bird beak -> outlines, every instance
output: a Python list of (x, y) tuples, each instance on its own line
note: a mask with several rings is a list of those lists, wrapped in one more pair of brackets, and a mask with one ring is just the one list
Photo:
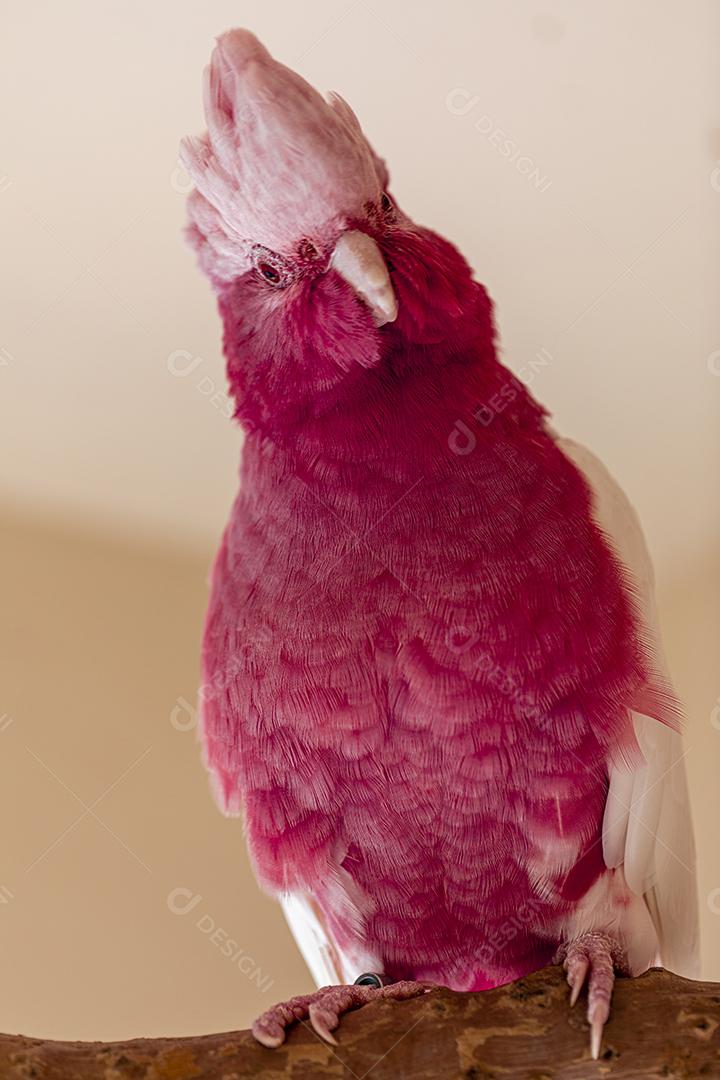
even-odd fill
[(358, 230), (349, 230), (341, 235), (331, 257), (330, 267), (338, 272), (352, 287), (360, 298), (371, 310), (376, 326), (381, 326), (396, 319), (397, 315), (397, 302), (385, 261), (376, 242), (367, 234)]

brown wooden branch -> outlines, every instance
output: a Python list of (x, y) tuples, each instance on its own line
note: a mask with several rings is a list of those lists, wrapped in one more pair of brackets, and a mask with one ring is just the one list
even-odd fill
[(343, 1017), (336, 1049), (323, 1044), (307, 1026), (297, 1025), (281, 1048), (272, 1051), (259, 1046), (247, 1031), (183, 1038), (137, 1039), (120, 1043), (61, 1042), (0, 1035), (0, 1079), (45, 1080), (278, 1080), (322, 1080), (362, 1078), (369, 1080), (492, 1080), (587, 1080), (594, 1077), (634, 1080), (694, 1080), (720, 1078), (720, 984), (692, 982), (662, 970), (653, 970), (638, 979), (619, 979), (599, 1062), (590, 1060), (588, 1032), (581, 1005), (568, 1009), (568, 991), (561, 968), (550, 967), (513, 984), (487, 992), (468, 994), (441, 989), (405, 1002), (380, 1001)]

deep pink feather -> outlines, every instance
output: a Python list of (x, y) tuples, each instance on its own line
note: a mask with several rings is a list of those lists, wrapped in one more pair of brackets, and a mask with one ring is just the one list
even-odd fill
[[(649, 669), (632, 611), (631, 587), (591, 517), (587, 484), (546, 430), (544, 411), (496, 357), (491, 304), (452, 245), (398, 213), (383, 213), (369, 178), (367, 196), (342, 221), (375, 237), (389, 267), (399, 306), (398, 320), (378, 330), (349, 285), (325, 264), (326, 243), (313, 236), (323, 257), (284, 290), (273, 290), (250, 268), (225, 281), (205, 263), (218, 292), (230, 384), (246, 434), (238, 494), (215, 566), (203, 650), (203, 740), (221, 804), (229, 813), (244, 810), (250, 851), (260, 880), (271, 891), (303, 889), (315, 896), (340, 947), (365, 942), (393, 976), (433, 979), (458, 988), (480, 988), (516, 977), (549, 960), (558, 942), (551, 931), (604, 870), (600, 832), (607, 788), (607, 760), (635, 754), (631, 707), (673, 723), (675, 700)], [(563, 836), (574, 853), (569, 865), (538, 868), (544, 846)], [(338, 888), (352, 882), (353, 904), (337, 906)], [(207, 254), (202, 230), (194, 241)]]

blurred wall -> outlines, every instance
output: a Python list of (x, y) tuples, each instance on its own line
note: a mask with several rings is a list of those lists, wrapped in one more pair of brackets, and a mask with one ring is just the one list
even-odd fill
[(0, 983), (0, 1029), (59, 1038), (116, 1038), (147, 1034), (196, 1033), (247, 1026), (258, 1011), (312, 985), (277, 906), (259, 892), (250, 873), (240, 822), (224, 819), (215, 807), (200, 759), (195, 722), (200, 627), (206, 600), (206, 565), (195, 556), (170, 553), (160, 545), (139, 547), (107, 536), (10, 520), (2, 521), (1, 593), (7, 617), (1, 622), (0, 818), (5, 824), (0, 860), (0, 953), (5, 977)]
[(249, 874), (239, 824), (222, 820), (211, 803), (191, 726), (206, 572), (234, 491), (240, 436), (227, 419), (218, 321), (211, 296), (180, 239), (187, 180), (176, 162), (179, 136), (202, 128), (200, 76), (216, 33), (232, 25), (250, 25), (278, 57), (321, 87), (343, 92), (391, 167), (393, 192), (406, 210), (458, 242), (495, 298), (505, 358), (553, 412), (557, 427), (589, 444), (604, 458), (639, 508), (656, 561), (663, 622), (672, 669), (689, 707), (688, 758), (699, 844), (706, 973), (720, 979), (720, 857), (715, 840), (720, 729), (717, 593), (720, 331), (715, 313), (719, 282), (720, 138), (716, 125), (718, 5), (712, 0), (608, 0), (603, 6), (584, 0), (450, 0), (441, 8), (408, 0), (288, 3), (33, 3), (5, 0), (0, 41), (0, 96), (5, 106), (0, 151), (0, 492), (2, 588), (0, 734), (4, 842), (0, 856), (0, 1028), (44, 1035), (95, 1038), (219, 1029), (243, 1025), (267, 1003), (311, 985), (275, 906), (257, 891)]

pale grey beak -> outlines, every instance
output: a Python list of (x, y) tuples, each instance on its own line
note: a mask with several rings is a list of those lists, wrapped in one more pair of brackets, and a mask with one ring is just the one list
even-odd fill
[(376, 327), (394, 321), (397, 316), (397, 303), (387, 267), (377, 244), (370, 236), (360, 230), (349, 230), (341, 235), (331, 257), (330, 266), (338, 272), (353, 288), (360, 298), (371, 309)]

